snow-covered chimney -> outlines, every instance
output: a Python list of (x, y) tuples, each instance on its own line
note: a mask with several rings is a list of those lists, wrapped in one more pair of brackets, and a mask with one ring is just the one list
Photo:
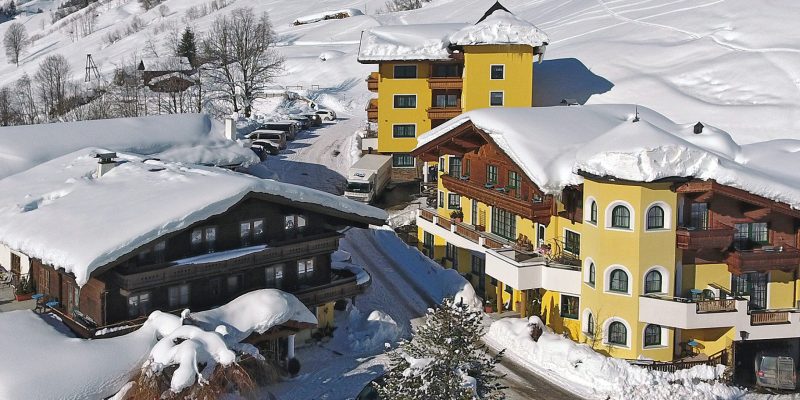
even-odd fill
[(113, 151), (109, 153), (104, 153), (96, 154), (95, 156), (98, 160), (97, 175), (97, 179), (103, 176), (119, 164), (114, 160), (117, 156)]
[(234, 142), (237, 138), (237, 130), (235, 122), (232, 118), (226, 118), (225, 121), (225, 129), (224, 133), (226, 138), (230, 140), (234, 140)]

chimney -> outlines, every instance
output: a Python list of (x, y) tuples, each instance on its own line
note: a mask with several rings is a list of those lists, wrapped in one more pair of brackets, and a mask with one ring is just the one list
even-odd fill
[(701, 134), (703, 130), (704, 126), (701, 122), (698, 122), (698, 123), (694, 125), (694, 131), (693, 129), (694, 134)]
[(118, 156), (113, 152), (108, 153), (104, 153), (96, 154), (95, 156), (98, 160), (97, 175), (97, 179), (103, 176), (115, 167), (117, 166), (117, 162), (114, 159)]
[(226, 138), (233, 141), (237, 140), (237, 130), (235, 122), (232, 118), (226, 118), (225, 121), (225, 125), (224, 134)]

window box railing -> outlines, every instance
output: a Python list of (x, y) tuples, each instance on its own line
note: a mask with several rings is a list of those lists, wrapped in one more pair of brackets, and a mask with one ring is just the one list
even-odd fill
[(366, 108), (367, 113), (368, 117), (368, 120), (373, 121), (377, 121), (378, 117), (378, 99), (370, 99), (370, 100)]
[(429, 107), (427, 111), (429, 119), (433, 120), (442, 119), (450, 119), (456, 117), (462, 113), (462, 109), (459, 107)]
[(726, 226), (720, 226), (706, 229), (689, 227), (681, 227), (676, 230), (677, 239), (676, 244), (678, 248), (687, 250), (710, 249), (725, 249), (733, 242), (734, 228)]
[(752, 311), (750, 315), (750, 322), (752, 326), (762, 325), (766, 325), (787, 324), (791, 323), (790, 318), (790, 311), (786, 310), (764, 310), (760, 311)]
[(366, 80), (368, 88), (368, 90), (375, 92), (379, 91), (378, 90), (378, 86), (379, 78), (378, 72), (372, 72)]
[(458, 90), (462, 89), (463, 85), (463, 78), (457, 76), (437, 77), (433, 76), (428, 79), (429, 88), (433, 90), (440, 89), (454, 89)]

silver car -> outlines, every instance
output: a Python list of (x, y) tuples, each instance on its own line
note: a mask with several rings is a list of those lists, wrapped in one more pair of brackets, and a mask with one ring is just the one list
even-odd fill
[(757, 356), (755, 362), (756, 380), (757, 386), (768, 388), (788, 390), (794, 390), (797, 384), (795, 363), (793, 358), (784, 356), (766, 355), (762, 354)]

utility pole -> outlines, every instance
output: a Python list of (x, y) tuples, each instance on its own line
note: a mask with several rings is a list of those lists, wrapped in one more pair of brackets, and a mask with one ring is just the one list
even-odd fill
[(96, 65), (93, 60), (91, 54), (87, 54), (86, 64), (85, 71), (85, 82), (91, 82), (93, 74), (97, 80), (100, 80), (100, 75)]

